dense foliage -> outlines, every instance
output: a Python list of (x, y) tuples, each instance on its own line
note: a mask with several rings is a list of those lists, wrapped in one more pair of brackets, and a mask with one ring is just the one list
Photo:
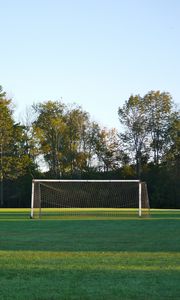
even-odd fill
[(0, 188), (1, 194), (0, 207), (30, 207), (31, 181), (33, 177), (54, 178), (112, 178), (120, 179), (139, 178), (147, 182), (149, 190), (151, 207), (180, 208), (180, 189), (179, 185), (180, 173), (180, 114), (175, 106), (169, 93), (157, 91), (150, 91), (143, 98), (139, 95), (132, 95), (118, 110), (119, 121), (122, 126), (121, 133), (114, 129), (103, 128), (96, 122), (92, 121), (89, 114), (77, 105), (66, 105), (59, 101), (49, 101), (38, 103), (27, 110), (24, 120), (20, 123), (16, 123), (13, 114), (13, 103), (0, 86)]

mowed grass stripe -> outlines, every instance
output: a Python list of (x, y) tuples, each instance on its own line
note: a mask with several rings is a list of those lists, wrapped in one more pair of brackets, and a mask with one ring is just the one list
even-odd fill
[(180, 271), (180, 253), (164, 252), (150, 253), (152, 252), (80, 252), (72, 252), (28, 251), (0, 251), (0, 259), (1, 271), (6, 270), (26, 270), (24, 269), (33, 270), (98, 270), (96, 271), (105, 270), (109, 270), (114, 271), (118, 270), (125, 271), (129, 270), (136, 271)]
[(179, 263), (180, 259), (179, 254), (175, 253), (145, 253), (141, 252), (129, 253), (110, 252), (106, 253), (96, 252), (44, 252), (36, 252), (20, 251), (16, 252), (6, 251), (8, 252), (0, 251), (0, 265), (1, 269), (0, 276), (1, 285), (0, 292), (0, 299), (23, 299), (36, 300), (41, 299), (45, 300), (72, 299), (105, 299), (109, 300), (118, 299), (132, 300), (137, 299), (150, 299), (154, 300), (159, 299), (179, 299), (180, 293), (179, 279), (180, 275)]

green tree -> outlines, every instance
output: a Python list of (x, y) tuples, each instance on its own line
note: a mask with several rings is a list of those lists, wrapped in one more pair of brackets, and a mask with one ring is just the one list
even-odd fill
[(24, 143), (24, 127), (19, 124), (15, 123), (14, 118), (13, 120), (12, 100), (7, 98), (6, 93), (2, 91), (2, 87), (0, 87), (0, 151), (1, 155), (0, 166), (1, 195), (1, 206), (5, 205), (4, 204), (3, 193), (3, 184), (4, 180), (14, 180), (26, 173), (28, 168), (30, 164), (30, 160), (28, 156), (25, 152)]
[[(29, 157), (31, 160), (33, 165), (34, 165), (32, 169), (36, 170), (35, 169), (37, 168), (37, 161), (36, 161), (39, 154), (39, 152), (37, 142), (34, 136), (33, 126), (33, 122), (35, 119), (34, 112), (32, 107), (27, 107), (21, 121), (21, 123), (23, 127), (23, 135), (24, 151)], [(32, 171), (33, 173), (33, 170), (31, 170)]]
[(117, 169), (119, 167), (118, 162), (119, 164), (119, 142), (118, 135), (115, 129), (111, 129), (109, 130), (105, 128), (101, 129), (99, 127), (99, 130), (96, 142), (96, 147), (95, 147), (98, 160), (99, 160), (99, 168), (106, 172)]
[(34, 109), (37, 114), (37, 117), (33, 125), (35, 135), (39, 149), (39, 154), (43, 155), (48, 164), (51, 176), (54, 177), (68, 176), (72, 177), (82, 176), (82, 173), (87, 172), (93, 167), (97, 167), (99, 160), (104, 166), (104, 170), (108, 171), (117, 167), (117, 147), (118, 149), (117, 133), (113, 130), (109, 130), (101, 129), (97, 123), (91, 121), (88, 113), (84, 111), (78, 105), (66, 106), (62, 103), (55, 101), (47, 101), (49, 102), (40, 103), (34, 106)]
[(33, 125), (38, 147), (39, 147), (39, 154), (42, 154), (48, 164), (51, 176), (58, 178), (65, 175), (74, 176), (80, 174), (86, 170), (90, 159), (90, 144), (89, 127), (91, 123), (89, 117), (89, 115), (78, 106), (74, 105), (68, 107), (62, 103), (55, 101), (49, 101), (47, 102), (41, 103), (34, 106), (34, 109), (37, 114), (37, 117)]
[(146, 114), (148, 123), (148, 131), (150, 135), (149, 142), (150, 140), (150, 148), (152, 149), (153, 155), (153, 160), (156, 165), (160, 164), (161, 159), (164, 154), (167, 144), (166, 146), (167, 140), (167, 133), (169, 129), (169, 125), (173, 111), (173, 105), (172, 98), (170, 94), (166, 92), (155, 91), (151, 91), (145, 95), (143, 99), (146, 110)]
[(65, 121), (65, 106), (61, 102), (57, 101), (48, 101), (46, 102), (37, 104), (32, 106), (34, 110), (37, 115), (37, 117), (33, 124), (34, 135), (36, 140), (36, 144), (38, 149), (39, 155), (43, 155), (43, 156), (49, 167), (52, 177), (58, 178), (64, 171), (64, 167), (65, 161), (64, 153), (67, 144), (66, 139), (66, 132), (67, 128)]
[(132, 95), (125, 103), (122, 107), (123, 108), (119, 107), (118, 112), (120, 122), (124, 128), (124, 132), (120, 134), (120, 137), (124, 148), (124, 152), (128, 154), (128, 157), (132, 157), (132, 161), (135, 161), (136, 167), (136, 174), (139, 178), (141, 176), (142, 166), (142, 161), (144, 157), (147, 157), (147, 153), (148, 127), (148, 119), (146, 113), (146, 108), (144, 104), (144, 99), (138, 95), (134, 96)]
[(180, 176), (180, 112), (176, 111), (171, 116), (170, 122), (169, 123), (169, 127), (167, 131), (166, 144), (165, 155), (164, 153), (163, 161), (167, 163), (167, 165), (173, 166), (176, 170), (175, 174), (177, 174), (179, 178)]
[(88, 157), (88, 144), (87, 129), (90, 123), (89, 117), (88, 113), (83, 111), (80, 106), (74, 106), (76, 107), (72, 107), (67, 111), (66, 118), (67, 131), (68, 139), (68, 162), (70, 166), (70, 172), (71, 176), (76, 173), (81, 173), (86, 170)]

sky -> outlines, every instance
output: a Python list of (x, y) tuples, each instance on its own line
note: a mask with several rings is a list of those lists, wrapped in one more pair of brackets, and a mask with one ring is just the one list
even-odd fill
[(176, 103), (180, 105), (180, 0), (174, 0), (5, 0), (0, 0), (1, 19), (0, 28), (0, 84), (16, 105), (16, 118), (20, 119), (26, 108), (35, 103), (51, 100), (60, 100), (67, 104), (74, 103), (79, 105), (90, 114), (91, 118), (103, 126), (110, 128), (114, 127), (119, 129), (120, 125), (117, 111), (131, 95), (139, 94), (143, 96), (151, 90), (157, 90), (169, 92)]

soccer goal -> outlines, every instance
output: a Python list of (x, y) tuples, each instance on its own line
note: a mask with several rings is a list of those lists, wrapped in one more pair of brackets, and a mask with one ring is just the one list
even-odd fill
[(97, 216), (117, 216), (126, 211), (135, 212), (140, 216), (149, 214), (149, 201), (146, 183), (139, 180), (46, 180), (34, 179), (32, 183), (31, 214), (31, 218), (46, 216), (60, 216), (77, 215), (87, 217), (92, 215)]

